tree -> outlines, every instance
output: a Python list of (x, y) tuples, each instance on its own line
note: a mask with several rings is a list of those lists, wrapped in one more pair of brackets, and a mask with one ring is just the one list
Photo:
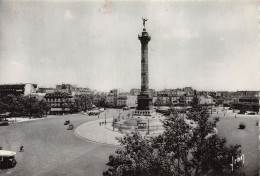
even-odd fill
[(164, 105), (163, 98), (162, 97), (158, 97), (155, 102), (154, 105), (157, 106), (163, 106)]
[[(194, 104), (192, 110), (184, 117), (173, 110), (171, 115), (164, 120), (163, 123), (165, 130), (162, 134), (156, 137), (144, 138), (137, 132), (133, 132), (132, 135), (125, 135), (127, 136), (118, 140), (124, 148), (117, 151), (117, 155), (113, 160), (113, 168), (109, 172), (113, 175), (139, 175), (150, 176), (157, 175), (161, 176), (168, 175), (188, 176), (219, 175), (231, 175), (237, 172), (239, 167), (241, 167), (241, 163), (234, 164), (234, 172), (231, 172), (231, 163), (232, 157), (237, 158), (241, 153), (239, 145), (231, 146), (227, 146), (225, 139), (220, 139), (216, 134), (215, 130), (218, 119), (211, 119), (207, 108)], [(188, 119), (193, 122), (194, 123), (189, 123)]]
[(92, 95), (82, 94), (83, 95), (79, 95), (79, 99), (81, 106), (81, 110), (86, 111), (89, 109), (91, 109), (93, 104), (93, 99)]
[(61, 100), (61, 106), (60, 104), (62, 111), (63, 114), (68, 106), (67, 101), (67, 97), (62, 97)]
[(10, 112), (10, 116), (38, 116), (36, 117), (40, 116), (40, 117), (45, 114), (47, 115), (48, 111), (50, 110), (50, 106), (43, 100), (40, 101), (35, 98), (37, 97), (31, 96), (25, 96), (17, 95), (19, 96), (11, 95), (5, 95), (7, 96), (0, 97), (0, 112), (3, 113)]
[(185, 105), (185, 96), (183, 95), (179, 97), (179, 104), (183, 106)]
[(36, 116), (42, 117), (43, 116), (47, 116), (47, 115), (51, 108), (49, 104), (45, 101), (44, 100), (40, 100), (38, 106), (39, 104), (39, 110), (37, 114), (39, 114)]
[(173, 106), (172, 99), (172, 97), (168, 97), (166, 100), (166, 105), (170, 107)]
[(194, 95), (194, 96), (190, 104), (193, 108), (199, 105), (200, 99), (196, 96), (198, 95)]
[(119, 141), (124, 148), (125, 149), (119, 149), (116, 151), (117, 155), (115, 156), (110, 156), (110, 165), (113, 165), (113, 169), (109, 170), (110, 174), (114, 175), (133, 176), (140, 176), (138, 175), (147, 176), (155, 175), (158, 176), (166, 176), (176, 174), (174, 168), (176, 167), (169, 158), (168, 153), (164, 152), (161, 144), (160, 146), (160, 138), (143, 138), (137, 130), (131, 134), (119, 139)]
[[(237, 158), (241, 153), (239, 145), (231, 146), (226, 146), (226, 139), (220, 139), (217, 135), (215, 131), (217, 124), (219, 120), (218, 118), (210, 119), (210, 115), (207, 108), (198, 105), (193, 108), (187, 115), (187, 119), (194, 121), (195, 126), (191, 128), (192, 134), (190, 140), (191, 144), (190, 152), (191, 156), (190, 160), (192, 165), (191, 169), (192, 173), (196, 176), (201, 175), (225, 175), (232, 174), (231, 172), (230, 165), (232, 161), (232, 157)], [(241, 163), (237, 163), (234, 167), (235, 173), (241, 165)]]

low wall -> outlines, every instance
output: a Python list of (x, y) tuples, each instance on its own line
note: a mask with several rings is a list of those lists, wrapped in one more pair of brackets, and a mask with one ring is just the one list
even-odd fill
[[(148, 130), (148, 129), (147, 127), (143, 128), (139, 129), (141, 128), (138, 129), (138, 126), (131, 126), (123, 124), (119, 124), (115, 123), (114, 125), (115, 125), (114, 127), (119, 129), (120, 130), (124, 130), (122, 131), (128, 130), (132, 130), (137, 129), (141, 131), (145, 131)], [(153, 125), (151, 126), (149, 125), (149, 131), (151, 131), (164, 130), (164, 127), (161, 125)]]

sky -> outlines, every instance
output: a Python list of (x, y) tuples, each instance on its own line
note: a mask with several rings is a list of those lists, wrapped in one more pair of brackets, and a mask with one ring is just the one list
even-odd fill
[(128, 92), (131, 88), (141, 88), (141, 46), (138, 36), (142, 30), (142, 17), (147, 17), (146, 28), (151, 37), (149, 44), (149, 87), (158, 90), (190, 86), (198, 90), (227, 90), (231, 91), (242, 90), (259, 90), (260, 84), (259, 79), (260, 61), (259, 56), (258, 1), (227, 1), (209, 2), (147, 1), (135, 2), (103, 1), (80, 1), (58, 0), (54, 1), (26, 0), (1, 0), (0, 5), (0, 84), (21, 83), (35, 83), (42, 87), (53, 87), (57, 84), (68, 83), (101, 91), (108, 91), (114, 88), (119, 88)]

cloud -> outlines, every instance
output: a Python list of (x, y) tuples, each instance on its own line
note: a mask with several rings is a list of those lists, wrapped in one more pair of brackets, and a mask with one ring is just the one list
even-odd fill
[(67, 20), (70, 20), (74, 18), (74, 17), (70, 10), (66, 10), (64, 14), (64, 18)]

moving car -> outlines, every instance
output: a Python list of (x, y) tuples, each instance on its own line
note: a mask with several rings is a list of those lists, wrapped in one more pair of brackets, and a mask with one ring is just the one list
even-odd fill
[(7, 168), (14, 167), (16, 164), (17, 163), (14, 156), (16, 155), (16, 152), (4, 150), (0, 150), (0, 167), (3, 168)]
[(70, 124), (70, 120), (68, 120), (64, 122), (64, 125), (66, 125)]
[(72, 130), (74, 127), (74, 125), (72, 124), (70, 124), (67, 129), (68, 130)]
[(88, 111), (88, 114), (89, 116), (94, 115), (99, 115), (100, 113), (100, 111), (98, 110), (90, 110), (92, 111)]

